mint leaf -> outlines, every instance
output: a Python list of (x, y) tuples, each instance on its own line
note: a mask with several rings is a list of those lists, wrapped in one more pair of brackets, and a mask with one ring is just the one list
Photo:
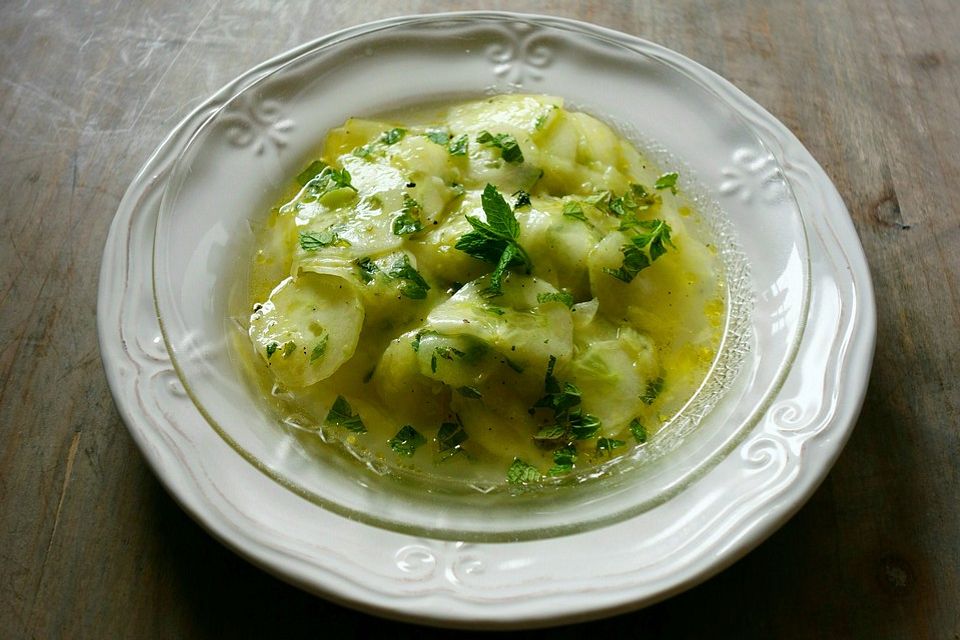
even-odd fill
[(675, 196), (677, 193), (677, 189), (676, 184), (679, 176), (677, 172), (670, 172), (662, 175), (655, 181), (655, 188), (658, 190), (669, 189)]
[(463, 424), (459, 423), (443, 423), (437, 433), (436, 439), (438, 450), (441, 453), (459, 450), (464, 442), (468, 440), (468, 436), (463, 428)]
[(589, 222), (584, 213), (580, 203), (573, 201), (567, 201), (564, 205), (562, 212), (562, 216), (570, 217), (585, 222)]
[(341, 427), (355, 433), (365, 433), (367, 430), (359, 415), (353, 413), (351, 406), (344, 397), (338, 395), (324, 421), (324, 425)]
[(440, 145), (447, 145), (451, 137), (449, 132), (441, 130), (428, 130), (425, 134), (426, 137), (433, 142)]
[(401, 258), (386, 272), (386, 276), (400, 281), (400, 291), (402, 295), (412, 299), (425, 299), (430, 286), (410, 263), (409, 256), (403, 254)]
[(394, 128), (383, 133), (380, 138), (380, 141), (389, 146), (399, 142), (407, 133), (406, 129), (400, 128)]
[(541, 481), (542, 475), (537, 468), (519, 458), (515, 457), (507, 472), (507, 482), (514, 485), (524, 485)]
[(556, 450), (553, 455), (554, 466), (548, 470), (548, 475), (552, 476), (563, 475), (572, 472), (576, 459), (576, 447), (571, 444)]
[(556, 292), (546, 292), (537, 294), (537, 300), (538, 304), (542, 304), (553, 301), (560, 302), (569, 308), (573, 307), (574, 301), (572, 294), (562, 291)]
[(597, 438), (596, 450), (598, 455), (611, 455), (614, 449), (621, 447), (625, 445), (625, 441), (604, 437)]
[(663, 377), (659, 377), (647, 383), (645, 391), (640, 399), (647, 405), (651, 405), (655, 401), (662, 391), (664, 386), (664, 381)]
[(393, 451), (399, 455), (410, 457), (414, 455), (416, 449), (427, 442), (426, 438), (421, 434), (411, 425), (403, 425), (395, 436), (388, 441), (388, 444)]
[(531, 202), (530, 195), (527, 191), (521, 189), (517, 191), (513, 194), (516, 198), (514, 205), (514, 209), (531, 206)]
[(647, 432), (645, 428), (638, 418), (634, 418), (630, 423), (629, 428), (635, 440), (639, 444), (644, 444), (647, 440)]
[(448, 144), (448, 153), (453, 156), (459, 156), (466, 155), (469, 139), (467, 134), (463, 134), (457, 138), (451, 140)]
[(316, 232), (299, 232), (299, 243), (302, 249), (306, 251), (315, 251), (328, 246), (352, 246), (349, 241), (340, 237), (336, 232), (328, 229)]
[(482, 131), (476, 138), (476, 142), (500, 149), (503, 160), (509, 163), (522, 163), (524, 159), (521, 149), (514, 136), (504, 133), (492, 134), (488, 131)]
[(286, 358), (290, 356), (296, 349), (296, 344), (294, 341), (290, 341), (283, 344), (282, 357)]
[(635, 233), (630, 242), (620, 247), (624, 257), (623, 265), (617, 269), (603, 268), (604, 272), (629, 284), (640, 271), (650, 266), (652, 262), (666, 253), (666, 245), (674, 246), (670, 237), (671, 229), (665, 221), (659, 219), (651, 220), (633, 221), (632, 225)]
[(421, 215), (422, 209), (418, 202), (405, 193), (401, 214), (394, 219), (392, 225), (392, 230), (395, 235), (407, 235), (422, 231)]
[(309, 360), (311, 363), (320, 358), (325, 354), (329, 339), (329, 335), (325, 330), (312, 351)]
[(279, 344), (275, 341), (270, 343), (266, 347), (266, 355), (268, 360), (271, 358), (278, 348)]

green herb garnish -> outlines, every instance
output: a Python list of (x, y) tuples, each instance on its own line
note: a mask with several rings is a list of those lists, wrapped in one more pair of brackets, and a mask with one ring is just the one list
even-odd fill
[(577, 386), (568, 382), (561, 383), (554, 375), (556, 356), (550, 356), (545, 377), (545, 395), (533, 405), (533, 409), (544, 408), (553, 411), (553, 423), (543, 428), (535, 435), (535, 439), (555, 441), (566, 440), (584, 440), (594, 437), (599, 431), (601, 424), (598, 418), (585, 412), (580, 408), (581, 400), (581, 392)]
[(548, 475), (553, 476), (564, 475), (572, 471), (576, 460), (576, 447), (571, 444), (554, 451), (553, 456), (554, 466), (548, 470)]
[(657, 190), (670, 189), (673, 194), (677, 195), (677, 189), (676, 184), (679, 176), (677, 172), (670, 172), (662, 175), (655, 181), (655, 187)]
[(395, 235), (408, 235), (418, 232), (423, 229), (420, 217), (422, 210), (420, 204), (408, 195), (404, 193), (404, 199), (401, 214), (394, 219), (392, 225), (392, 230)]
[(650, 405), (655, 401), (662, 391), (664, 387), (664, 380), (662, 376), (648, 382), (644, 393), (640, 398), (645, 404)]
[(315, 251), (328, 246), (339, 246), (337, 247), (352, 246), (349, 241), (340, 237), (336, 232), (329, 229), (315, 232), (305, 231), (307, 232), (299, 232), (299, 243), (302, 249), (306, 251)]
[(294, 341), (290, 341), (283, 344), (282, 357), (286, 358), (290, 356), (296, 349), (296, 344)]
[(439, 453), (450, 452), (454, 453), (460, 450), (462, 444), (468, 439), (468, 435), (465, 431), (458, 418), (458, 423), (443, 423), (437, 433), (436, 440)]
[(324, 421), (324, 425), (341, 427), (355, 433), (365, 433), (367, 430), (360, 417), (359, 414), (354, 414), (352, 408), (345, 398), (338, 395)]
[(452, 346), (443, 345), (435, 348), (433, 353), (431, 356), (431, 371), (436, 374), (438, 362), (438, 358), (440, 358), (452, 361), (456, 359), (461, 359), (468, 355), (467, 353)]
[(610, 455), (614, 449), (621, 447), (625, 445), (625, 441), (604, 437), (597, 438), (596, 450), (598, 455)]
[(380, 270), (370, 257), (364, 257), (354, 261), (359, 270), (360, 276), (364, 283), (369, 284)]
[(630, 431), (637, 443), (642, 444), (647, 441), (647, 432), (645, 428), (638, 418), (633, 418), (629, 426)]
[(562, 215), (576, 219), (584, 222), (589, 223), (587, 218), (580, 203), (573, 201), (569, 201), (564, 204)]
[(531, 202), (530, 195), (527, 191), (521, 189), (511, 194), (516, 197), (514, 205), (514, 210), (523, 207), (527, 207), (531, 206)]
[(414, 455), (416, 449), (427, 442), (426, 438), (422, 435), (411, 425), (403, 425), (395, 436), (388, 441), (388, 444), (393, 451), (399, 455), (410, 457)]
[(622, 266), (616, 269), (604, 268), (604, 272), (624, 282), (630, 283), (640, 271), (650, 266), (652, 262), (666, 253), (666, 245), (674, 246), (670, 237), (671, 229), (665, 221), (657, 219), (653, 220), (636, 221), (633, 226), (636, 232), (630, 243), (626, 244), (621, 248), (624, 258)]
[(357, 190), (351, 183), (351, 177), (346, 168), (338, 170), (326, 165), (322, 170), (308, 181), (304, 186), (310, 196), (318, 198), (337, 189), (345, 188), (350, 189), (356, 192)]
[(433, 142), (440, 145), (447, 145), (451, 137), (449, 132), (441, 130), (428, 130), (425, 134), (426, 137)]
[(268, 361), (277, 350), (280, 344), (274, 341), (270, 343), (266, 346), (266, 354)]
[(513, 135), (504, 133), (492, 134), (488, 131), (483, 131), (477, 136), (476, 141), (501, 150), (501, 156), (503, 160), (509, 163), (522, 163), (524, 160), (522, 150)]
[(537, 294), (537, 302), (540, 304), (553, 301), (560, 302), (569, 308), (573, 307), (574, 301), (573, 296), (569, 292), (561, 291), (556, 292), (546, 292)]
[(320, 358), (326, 353), (326, 351), (329, 339), (329, 333), (324, 332), (312, 351), (309, 360), (311, 363)]
[(466, 155), (467, 151), (469, 138), (467, 134), (463, 134), (455, 139), (451, 139), (448, 145), (448, 153), (453, 156), (459, 156)]
[(380, 141), (389, 146), (399, 142), (407, 133), (406, 129), (400, 128), (394, 128), (383, 133), (380, 138)]
[(486, 216), (486, 223), (473, 216), (465, 216), (474, 230), (461, 237), (454, 246), (473, 257), (497, 265), (490, 276), (490, 285), (486, 293), (492, 297), (502, 294), (502, 281), (505, 271), (512, 267), (525, 266), (529, 272), (532, 268), (532, 263), (526, 252), (519, 244), (520, 226), (510, 206), (496, 188), (492, 184), (487, 184), (481, 196), (482, 207)]
[(537, 468), (519, 458), (515, 457), (507, 472), (507, 482), (514, 485), (524, 485), (541, 481), (542, 475)]
[(400, 281), (399, 289), (401, 294), (412, 299), (424, 299), (430, 287), (420, 274), (410, 263), (409, 257), (405, 253), (386, 273), (387, 277)]

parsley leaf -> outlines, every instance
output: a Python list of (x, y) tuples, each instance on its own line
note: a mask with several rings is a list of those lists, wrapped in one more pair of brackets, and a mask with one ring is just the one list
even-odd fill
[(662, 391), (664, 386), (664, 380), (662, 376), (648, 382), (644, 393), (640, 398), (645, 404), (650, 405), (654, 402)]
[(621, 251), (624, 255), (622, 266), (616, 269), (604, 268), (604, 272), (624, 282), (630, 283), (640, 271), (650, 266), (652, 262), (666, 253), (666, 245), (674, 246), (670, 237), (671, 229), (665, 221), (659, 219), (651, 220), (635, 221), (634, 226), (636, 232), (630, 243), (623, 245)]
[(392, 145), (400, 141), (407, 133), (406, 129), (400, 128), (394, 128), (383, 133), (380, 138), (380, 141), (387, 145)]
[(513, 135), (504, 133), (492, 134), (488, 131), (483, 131), (477, 136), (476, 141), (501, 150), (501, 156), (503, 160), (509, 163), (522, 163), (524, 160), (522, 150)]
[(316, 232), (299, 232), (299, 243), (302, 249), (306, 251), (315, 251), (328, 246), (352, 246), (349, 241), (340, 237), (336, 232), (328, 229)]
[(354, 433), (365, 433), (367, 430), (358, 414), (354, 414), (352, 408), (345, 398), (338, 395), (324, 421), (324, 425), (342, 427)]
[(507, 482), (514, 485), (524, 485), (537, 482), (543, 477), (537, 468), (519, 458), (515, 457), (507, 472)]
[(571, 293), (563, 291), (556, 292), (546, 292), (537, 294), (537, 300), (538, 304), (555, 301), (560, 302), (569, 308), (573, 307), (574, 300)]
[(426, 438), (421, 434), (411, 425), (403, 425), (395, 436), (388, 441), (388, 444), (393, 451), (399, 455), (410, 457), (414, 455), (416, 449), (427, 442)]
[(448, 153), (453, 156), (459, 156), (466, 155), (469, 138), (467, 134), (463, 134), (455, 139), (451, 139), (448, 145)]
[(451, 137), (449, 132), (441, 130), (428, 130), (424, 135), (431, 141), (440, 145), (447, 145)]
[(562, 475), (572, 472), (576, 459), (576, 447), (571, 444), (554, 451), (553, 456), (554, 466), (548, 470), (548, 475), (553, 476)]
[(629, 426), (630, 431), (637, 443), (642, 444), (647, 441), (647, 432), (645, 428), (638, 418), (633, 418)]
[(455, 247), (478, 259), (497, 265), (490, 277), (490, 286), (487, 292), (491, 297), (502, 294), (502, 280), (507, 269), (518, 266), (526, 266), (528, 270), (532, 269), (532, 263), (526, 252), (519, 244), (520, 226), (510, 206), (496, 188), (492, 184), (487, 184), (481, 196), (481, 202), (486, 218), (486, 223), (473, 216), (465, 216), (474, 229), (457, 240)]
[(341, 188), (351, 189), (356, 192), (357, 190), (351, 183), (351, 177), (346, 168), (339, 170), (329, 166), (324, 166), (322, 170), (308, 181), (304, 186), (307, 191), (309, 196), (319, 198), (326, 194)]
[(424, 299), (430, 287), (417, 270), (410, 264), (409, 257), (404, 253), (402, 258), (395, 263), (387, 273), (388, 276), (401, 281), (400, 288), (401, 294), (412, 299)]
[(420, 204), (408, 195), (404, 193), (404, 199), (401, 214), (393, 220), (392, 229), (394, 235), (408, 235), (418, 232), (423, 229), (420, 217), (422, 210)]
[(625, 441), (604, 437), (597, 438), (596, 450), (598, 455), (611, 455), (613, 450), (625, 445)]
[(677, 189), (676, 184), (679, 176), (677, 172), (670, 172), (662, 175), (655, 181), (655, 187), (657, 190), (668, 189), (675, 195), (677, 194)]
[(270, 343), (266, 347), (266, 355), (268, 360), (271, 358), (278, 348), (279, 344), (275, 341)]
[(324, 331), (318, 342), (314, 347), (310, 355), (310, 359), (309, 360), (311, 363), (320, 358), (325, 354), (329, 339), (329, 334)]

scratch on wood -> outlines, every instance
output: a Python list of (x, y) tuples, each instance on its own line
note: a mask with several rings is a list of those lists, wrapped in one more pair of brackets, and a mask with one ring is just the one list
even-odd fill
[(82, 431), (79, 430), (74, 433), (68, 452), (64, 477), (55, 515), (53, 526), (46, 550), (45, 558), (49, 553), (51, 548), (57, 531), (66, 494), (72, 474), (72, 470), (79, 446)]

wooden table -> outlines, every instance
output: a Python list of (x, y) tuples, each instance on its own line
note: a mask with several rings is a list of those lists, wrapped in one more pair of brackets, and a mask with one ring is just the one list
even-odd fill
[(148, 469), (117, 414), (104, 378), (96, 337), (95, 299), (102, 246), (119, 200), (137, 170), (176, 122), (222, 84), (259, 61), (328, 32), (384, 16), (448, 9), (507, 8), (583, 19), (657, 41), (711, 67), (743, 89), (796, 133), (835, 181), (852, 214), (872, 268), (880, 316), (877, 352), (865, 408), (850, 442), (826, 481), (800, 513), (745, 559), (706, 583), (661, 604), (624, 616), (549, 632), (550, 637), (627, 635), (690, 638), (960, 638), (960, 153), (960, 13), (955, 0), (733, 1), (444, 3), (374, 1), (300, 3), (151, 0), (143, 3), (90, 1), (81, 3), (7, 2), (0, 7), (0, 305), (0, 638), (114, 637), (422, 637), (436, 632), (381, 620), (327, 603), (272, 578), (225, 549), (181, 512)]

